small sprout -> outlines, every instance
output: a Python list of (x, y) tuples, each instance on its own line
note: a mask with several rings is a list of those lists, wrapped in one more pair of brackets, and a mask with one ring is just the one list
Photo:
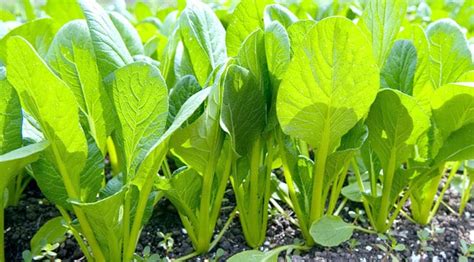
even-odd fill
[(349, 243), (349, 248), (352, 250), (356, 248), (356, 247), (360, 245), (360, 243), (357, 239), (353, 238), (349, 240), (348, 245)]
[(51, 244), (47, 243), (42, 249), (40, 255), (35, 256), (34, 255), (33, 260), (38, 260), (47, 259), (51, 261), (61, 261), (55, 259), (57, 255), (57, 253), (53, 251), (56, 250), (59, 246), (60, 245), (59, 243)]
[(158, 234), (162, 239), (158, 244), (158, 246), (164, 249), (167, 255), (173, 248), (174, 244), (174, 240), (172, 237), (172, 233), (169, 233), (165, 234), (161, 232), (158, 232)]

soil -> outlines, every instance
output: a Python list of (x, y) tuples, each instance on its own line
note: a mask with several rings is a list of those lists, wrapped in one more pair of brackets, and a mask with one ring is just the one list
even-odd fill
[[(462, 218), (452, 213), (443, 204), (429, 226), (423, 227), (413, 223), (401, 215), (396, 221), (390, 234), (398, 244), (405, 244), (405, 251), (390, 251), (391, 240), (381, 239), (379, 235), (363, 233), (355, 231), (353, 239), (338, 247), (330, 248), (315, 247), (306, 252), (294, 252), (286, 256), (282, 252), (280, 260), (288, 259), (295, 261), (392, 261), (394, 257), (406, 261), (457, 261), (461, 253), (459, 240), (463, 239), (468, 243), (474, 243), (474, 204), (472, 200), (467, 205)], [(18, 206), (7, 208), (5, 212), (5, 237), (7, 261), (22, 261), (21, 255), (23, 251), (29, 249), (29, 242), (36, 231), (49, 219), (60, 215), (56, 208), (42, 196), (34, 181), (27, 189)], [(141, 254), (144, 247), (149, 246), (152, 253), (157, 253), (160, 257), (177, 258), (193, 252), (192, 246), (183, 228), (176, 210), (168, 200), (161, 200), (157, 206), (150, 221), (143, 231), (137, 249), (137, 253)], [(270, 215), (266, 241), (260, 249), (264, 251), (283, 245), (302, 242), (302, 236), (298, 229), (283, 216), (272, 208)], [(247, 249), (237, 215), (221, 240), (210, 253), (192, 259), (193, 261), (218, 260), (224, 260), (232, 255)], [(59, 258), (65, 261), (85, 260), (74, 239), (70, 235), (65, 242), (56, 250)], [(223, 210), (217, 226), (216, 233), (222, 228), (235, 206), (232, 190), (228, 189), (223, 204)], [(460, 197), (456, 191), (448, 190), (443, 200), (453, 209), (457, 211)], [(345, 221), (353, 221), (348, 212), (362, 207), (352, 203), (348, 203), (341, 213)], [(173, 242), (172, 247), (166, 248), (158, 244), (164, 240), (159, 232), (170, 235)], [(425, 243), (419, 240), (417, 232), (425, 228), (431, 232), (429, 239)], [(289, 216), (294, 216), (290, 210), (282, 205)], [(359, 220), (360, 225), (366, 225), (363, 221)], [(382, 247), (388, 248), (388, 252), (384, 251)]]

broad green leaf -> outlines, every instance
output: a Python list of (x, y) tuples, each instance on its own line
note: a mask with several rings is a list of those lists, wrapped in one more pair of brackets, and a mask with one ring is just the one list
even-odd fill
[(106, 77), (115, 70), (134, 61), (128, 50), (126, 45), (122, 39), (120, 34), (108, 15), (99, 4), (92, 0), (80, 0), (79, 3), (86, 19), (89, 29), (93, 44), (98, 66), (101, 73), (102, 77)]
[[(72, 20), (79, 19), (83, 19), (83, 15), (79, 5), (76, 0), (47, 0), (45, 4), (42, 9), (51, 17), (57, 22), (62, 25)], [(65, 11), (65, 7), (67, 7), (67, 11)]]
[[(168, 125), (174, 122), (175, 117), (185, 102), (193, 95), (201, 90), (201, 87), (194, 76), (189, 75), (180, 79), (170, 92), (169, 97), (169, 106)], [(200, 111), (199, 109), (189, 120), (190, 123), (194, 121), (203, 111), (203, 106)]]
[(73, 92), (80, 109), (86, 116), (88, 125), (91, 133), (102, 152), (105, 154), (106, 140), (114, 125), (113, 110), (111, 102), (107, 94), (96, 62), (91, 39), (89, 33), (86, 22), (82, 20), (76, 20), (66, 24), (60, 29), (52, 43), (46, 59), (50, 65)]
[(444, 163), (450, 161), (462, 161), (472, 159), (474, 158), (474, 145), (473, 141), (474, 127), (474, 123), (470, 123), (451, 133), (449, 137), (447, 137), (435, 158), (433, 161), (435, 164), (439, 164)]
[(290, 62), (290, 40), (288, 34), (285, 29), (279, 22), (273, 22), (267, 26), (265, 30), (265, 48), (268, 71), (275, 79), (281, 80), (283, 76), (287, 69)]
[(174, 58), (174, 73), (176, 80), (177, 81), (182, 78), (188, 75), (192, 75), (196, 74), (194, 72), (192, 63), (189, 55), (186, 51), (182, 43), (183, 42), (179, 42), (176, 47)]
[(350, 131), (341, 138), (341, 142), (339, 146), (336, 151), (328, 155), (327, 160), (327, 165), (325, 169), (325, 176), (324, 181), (325, 187), (329, 187), (333, 181), (336, 177), (344, 172), (347, 172), (348, 167), (350, 162), (359, 150), (360, 148), (366, 140), (368, 135), (368, 131), (366, 126), (360, 120)]
[(457, 82), (474, 82), (474, 70), (471, 70), (466, 72), (457, 79)]
[(1, 175), (0, 184), (0, 191), (3, 192), (11, 178), (15, 175), (27, 165), (35, 161), (39, 158), (40, 153), (44, 150), (50, 145), (47, 141), (31, 144), (27, 146), (21, 147), (0, 156), (0, 171), (1, 169), (0, 177)]
[(158, 188), (164, 191), (166, 196), (187, 218), (194, 223), (198, 221), (195, 213), (199, 208), (203, 180), (201, 175), (198, 174), (195, 170), (187, 168), (183, 170), (177, 170), (171, 179), (167, 180), (162, 179), (158, 184)]
[(310, 233), (313, 238), (315, 242), (323, 246), (328, 247), (337, 246), (351, 238), (354, 229), (354, 225), (344, 222), (341, 217), (335, 216), (324, 216), (319, 219), (313, 223), (310, 229)]
[(187, 6), (180, 17), (179, 24), (183, 43), (185, 48), (188, 53), (193, 69), (195, 75), (200, 85), (203, 86), (211, 72), (219, 65), (225, 62), (227, 56), (226, 52), (225, 39), (226, 32), (219, 20), (210, 7), (197, 1), (189, 1)]
[(55, 217), (49, 220), (37, 231), (33, 237), (30, 242), (32, 255), (35, 256), (41, 255), (41, 251), (46, 244), (54, 244), (58, 243), (59, 244), (63, 242), (66, 238), (66, 234), (68, 229), (64, 224), (64, 218), (60, 216), (59, 217)]
[(431, 105), (433, 112), (433, 120), (435, 123), (437, 128), (440, 132), (442, 137), (445, 138), (451, 134), (454, 131), (467, 124), (474, 123), (474, 83), (457, 83), (455, 84), (447, 84), (437, 89), (433, 94), (431, 101)]
[[(151, 173), (156, 174), (160, 168), (161, 162), (165, 156), (168, 151), (168, 142), (170, 138), (202, 105), (208, 97), (211, 90), (210, 88), (205, 88), (207, 89), (203, 89), (192, 96), (184, 103), (179, 111), (176, 116), (174, 121), (171, 125), (147, 153), (146, 157), (140, 166), (138, 172), (138, 177), (143, 177), (142, 174), (147, 174)], [(141, 181), (137, 181), (134, 183), (141, 187), (143, 182), (143, 178)]]
[(413, 96), (418, 100), (420, 105), (427, 114), (431, 114), (430, 99), (433, 88), (431, 83), (430, 68), (430, 49), (428, 40), (426, 35), (422, 27), (418, 25), (412, 25), (412, 26), (402, 31), (400, 35), (400, 39), (411, 40), (416, 49), (416, 69), (413, 81)]
[(272, 90), (270, 90), (267, 66), (265, 44), (265, 33), (260, 29), (258, 29), (248, 36), (243, 43), (236, 57), (239, 65), (248, 70), (252, 73), (255, 79), (255, 88), (259, 90), (263, 90), (265, 94), (266, 99), (271, 99)]
[(402, 31), (400, 35), (400, 39), (409, 40), (410, 39), (416, 50), (416, 69), (413, 84), (413, 93), (416, 97), (424, 87), (430, 80), (430, 49), (428, 40), (426, 35), (422, 27), (418, 25), (414, 25)]
[(133, 177), (138, 166), (152, 147), (163, 133), (166, 126), (168, 111), (168, 97), (166, 84), (158, 69), (151, 65), (140, 62), (136, 62), (118, 69), (114, 74), (112, 95), (113, 100), (120, 124), (116, 131), (120, 154), (124, 162), (123, 166), (128, 175)]
[(467, 41), (459, 26), (452, 19), (441, 19), (429, 25), (426, 30), (430, 45), (430, 54), (431, 60), (430, 67), (431, 79), (434, 87), (437, 88), (449, 83), (454, 82), (465, 72), (472, 68), (472, 55)]
[(272, 252), (271, 250), (267, 252), (264, 252), (256, 250), (246, 250), (248, 251), (243, 251), (234, 255), (227, 260), (229, 262), (274, 262), (278, 261), (278, 258), (279, 252)]
[(79, 123), (79, 116), (78, 107), (73, 94), (69, 87), (52, 72), (27, 41), (20, 37), (12, 37), (8, 42), (7, 46), (8, 60), (8, 80), (15, 88), (20, 98), (23, 109), (33, 116), (39, 123), (45, 137), (51, 144), (48, 150), (49, 156), (53, 159), (64, 180), (70, 181), (71, 186), (76, 187), (76, 194), (79, 190), (80, 180), (79, 176), (85, 164), (87, 156), (87, 142)]
[(410, 156), (412, 148), (422, 134), (426, 132), (430, 125), (429, 118), (423, 111), (414, 98), (395, 90), (389, 89), (384, 89), (379, 92), (367, 118), (366, 123), (369, 129), (369, 142), (380, 160), (384, 170), (388, 170), (389, 162), (394, 161), (396, 167)]
[(417, 65), (417, 52), (415, 47), (410, 40), (398, 40), (394, 44), (385, 64), (381, 71), (381, 87), (395, 89), (399, 90), (408, 95), (413, 95), (413, 88), (415, 72)]
[(399, 31), (407, 10), (407, 0), (369, 0), (361, 18), (359, 24), (361, 28), (366, 34), (370, 40), (373, 53), (379, 67), (382, 68), (384, 64)]
[(299, 47), (303, 45), (307, 34), (317, 23), (316, 21), (312, 20), (303, 20), (296, 22), (287, 28), (290, 41), (292, 54), (294, 54)]
[(269, 26), (272, 22), (277, 21), (286, 28), (287, 28), (294, 23), (298, 21), (298, 18), (289, 10), (285, 7), (281, 5), (277, 4), (271, 4), (273, 5), (268, 5), (265, 7), (264, 14), (264, 21), (265, 27)]
[(259, 139), (264, 129), (265, 125), (266, 108), (265, 103), (264, 90), (255, 83), (258, 83), (252, 73), (244, 68), (236, 65), (230, 65), (226, 73), (224, 81), (224, 89), (222, 105), (221, 122), (222, 128), (230, 135), (233, 147), (238, 155), (246, 155), (250, 150), (255, 140)]
[(107, 260), (112, 261), (120, 261), (121, 255), (122, 239), (121, 239), (123, 228), (122, 222), (123, 216), (122, 208), (125, 191), (123, 190), (111, 196), (93, 203), (83, 203), (72, 201), (72, 204), (84, 212), (88, 220), (92, 230)]
[(350, 20), (344, 18), (336, 17), (322, 20), (309, 31), (306, 40), (296, 52), (294, 57), (290, 64), (279, 90), (277, 102), (277, 115), (283, 130), (286, 134), (303, 140), (317, 148), (320, 146), (321, 141), (325, 141), (328, 151), (334, 150), (342, 136), (350, 130), (368, 111), (370, 106), (375, 98), (378, 88), (379, 74), (375, 61), (367, 49), (368, 43), (364, 36)]
[(219, 124), (221, 99), (222, 95), (221, 77), (227, 66), (217, 69), (213, 74), (215, 77), (211, 86), (205, 89), (210, 89), (207, 106), (204, 113), (194, 122), (190, 125), (176, 131), (170, 141), (170, 148), (173, 154), (179, 157), (181, 161), (201, 174), (205, 171), (210, 161), (215, 161), (213, 155), (220, 153), (220, 148), (223, 138), (222, 131)]
[(131, 56), (142, 55), (144, 54), (144, 49), (140, 37), (138, 33), (130, 22), (124, 17), (120, 13), (114, 12), (109, 12), (109, 16), (112, 22), (119, 33), (127, 48)]
[(456, 151), (460, 154), (465, 150), (471, 146), (472, 134), (468, 133), (471, 127), (468, 127), (474, 123), (474, 85), (471, 83), (457, 83), (455, 84), (447, 84), (437, 89), (433, 94), (431, 101), (432, 113), (433, 111), (432, 120), (436, 129), (435, 131), (434, 140), (431, 145), (431, 153), (437, 163), (442, 163), (443, 160), (448, 161), (447, 159), (453, 159), (457, 160), (460, 156), (455, 159)]
[[(35, 162), (31, 165), (32, 169), (32, 175), (43, 193), (49, 200), (55, 204), (67, 209), (71, 209), (71, 205), (68, 201), (69, 197), (64, 182), (61, 178), (61, 174), (55, 166), (53, 162), (48, 158), (46, 154), (42, 154), (39, 160)], [(97, 146), (93, 138), (86, 131), (86, 135), (88, 139), (88, 153), (85, 166), (80, 175), (80, 186), (81, 190), (80, 195), (80, 200), (84, 202), (89, 202), (97, 200), (97, 195), (102, 186), (102, 182), (104, 178), (104, 156)], [(51, 181), (56, 181), (55, 183), (51, 183)]]
[(53, 19), (47, 18), (42, 18), (31, 21), (25, 23), (19, 26), (12, 30), (0, 40), (0, 62), (6, 62), (7, 40), (13, 36), (20, 36), (24, 38), (33, 45), (36, 50), (41, 57), (45, 56), (51, 43), (53, 39), (57, 29), (54, 23)]
[(23, 119), (20, 102), (15, 90), (8, 82), (6, 78), (6, 72), (4, 67), (0, 67), (0, 154), (6, 153), (20, 147), (22, 144), (22, 123)]
[(265, 0), (242, 0), (237, 6), (232, 14), (232, 18), (227, 28), (226, 42), (227, 50), (229, 56), (236, 56), (241, 46), (241, 45), (248, 36), (254, 31), (258, 28), (264, 28), (264, 12), (265, 6), (271, 1)]

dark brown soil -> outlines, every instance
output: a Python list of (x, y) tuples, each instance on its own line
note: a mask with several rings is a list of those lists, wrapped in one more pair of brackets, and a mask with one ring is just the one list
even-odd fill
[[(394, 256), (402, 260), (415, 261), (431, 261), (435, 258), (439, 261), (456, 261), (461, 254), (460, 247), (460, 240), (464, 239), (467, 243), (472, 243), (474, 235), (474, 205), (472, 200), (467, 206), (464, 214), (461, 218), (450, 212), (445, 206), (441, 206), (431, 225), (425, 228), (432, 233), (426, 243), (421, 242), (416, 233), (424, 228), (413, 223), (401, 216), (395, 223), (391, 234), (397, 243), (406, 245), (405, 251), (392, 251), (388, 253), (381, 249), (379, 245), (388, 246), (390, 241), (381, 239), (378, 235), (355, 232), (353, 239), (357, 240), (357, 244), (351, 246), (349, 241), (338, 247), (332, 248), (313, 247), (309, 252), (294, 252), (288, 258), (294, 261), (365, 261), (382, 260), (391, 261), (390, 256)], [(29, 242), (31, 238), (41, 225), (51, 218), (60, 214), (41, 194), (33, 182), (23, 197), (18, 207), (10, 207), (6, 209), (5, 237), (7, 261), (21, 261), (21, 255), (24, 250), (29, 249)], [(155, 253), (162, 257), (175, 258), (183, 256), (192, 252), (192, 246), (183, 229), (177, 213), (173, 206), (166, 200), (162, 200), (157, 206), (149, 223), (143, 231), (136, 251), (140, 254), (145, 246), (150, 246), (151, 253)], [(261, 250), (268, 250), (283, 245), (302, 241), (302, 237), (298, 229), (283, 216), (272, 209), (270, 213), (269, 227), (266, 240)], [(223, 260), (234, 254), (247, 249), (237, 217), (235, 217), (229, 229), (214, 250), (208, 254), (192, 259), (196, 262), (216, 258)], [(83, 256), (74, 240), (70, 237), (57, 249), (58, 257), (66, 261), (79, 259)], [(218, 231), (223, 226), (234, 207), (234, 201), (232, 191), (228, 189), (223, 205), (223, 213), (218, 223)], [(448, 190), (444, 198), (445, 202), (456, 211), (460, 197), (458, 193)], [(158, 232), (165, 234), (170, 233), (174, 243), (171, 249), (166, 250), (158, 244), (163, 239)], [(357, 208), (356, 204), (349, 204), (341, 214), (347, 220), (351, 219), (348, 212)], [(286, 211), (291, 215), (291, 211)]]

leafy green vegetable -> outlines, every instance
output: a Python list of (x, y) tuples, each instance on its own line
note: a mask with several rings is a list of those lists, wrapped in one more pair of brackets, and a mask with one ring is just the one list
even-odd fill
[[(306, 200), (310, 202), (310, 208), (302, 212), (307, 212), (308, 216), (297, 212), (299, 218), (308, 230), (312, 223), (323, 215), (325, 202), (323, 185), (329, 156), (339, 145), (342, 137), (364, 117), (375, 97), (378, 87), (373, 84), (379, 82), (379, 74), (375, 61), (367, 48), (368, 42), (362, 34), (352, 22), (343, 18), (328, 18), (321, 21), (310, 29), (304, 41), (296, 51), (283, 80), (278, 94), (277, 105), (278, 118), (284, 133), (296, 138), (300, 139), (314, 147), (316, 152), (315, 163), (311, 165), (312, 174), (305, 184), (311, 180), (312, 188), (308, 188)], [(293, 197), (292, 202), (299, 201)], [(312, 242), (308, 235), (306, 240)]]
[(233, 56), (237, 55), (241, 45), (248, 36), (254, 31), (258, 28), (263, 28), (264, 24), (264, 11), (265, 7), (269, 1), (247, 0), (243, 0), (238, 4), (233, 13), (232, 18), (226, 32), (226, 41), (227, 51), (229, 56)]
[(204, 85), (211, 72), (224, 62), (226, 58), (225, 37), (226, 33), (222, 25), (216, 16), (208, 6), (196, 1), (189, 1), (187, 6), (179, 18), (179, 23), (182, 41), (189, 57), (192, 69), (200, 85)]
[(119, 155), (124, 171), (130, 178), (134, 177), (137, 168), (153, 145), (165, 131), (168, 109), (168, 97), (166, 84), (158, 69), (150, 65), (140, 62), (136, 62), (123, 67), (114, 72), (112, 87), (112, 96), (120, 124), (116, 131), (116, 136), (117, 144), (121, 151)]
[(407, 10), (407, 1), (401, 0), (369, 0), (360, 21), (360, 27), (368, 36), (372, 45), (372, 51), (379, 67), (383, 67), (392, 47), (394, 41), (398, 33)]
[(314, 239), (316, 243), (325, 246), (335, 246), (339, 245), (343, 242), (349, 240), (352, 235), (354, 227), (353, 225), (344, 222), (340, 217), (334, 216), (324, 216), (319, 219), (313, 223), (311, 227), (310, 232)]
[(115, 70), (123, 66), (132, 62), (133, 60), (124, 41), (121, 37), (121, 35), (108, 15), (99, 4), (92, 0), (81, 0), (79, 3), (86, 19), (89, 29), (99, 69), (101, 73), (102, 77), (106, 77)]
[(466, 39), (458, 25), (450, 19), (442, 19), (429, 25), (426, 31), (430, 44), (430, 60), (431, 58), (430, 68), (431, 76), (434, 87), (440, 87), (448, 83), (455, 82), (463, 73), (469, 69), (472, 69), (472, 56)]

